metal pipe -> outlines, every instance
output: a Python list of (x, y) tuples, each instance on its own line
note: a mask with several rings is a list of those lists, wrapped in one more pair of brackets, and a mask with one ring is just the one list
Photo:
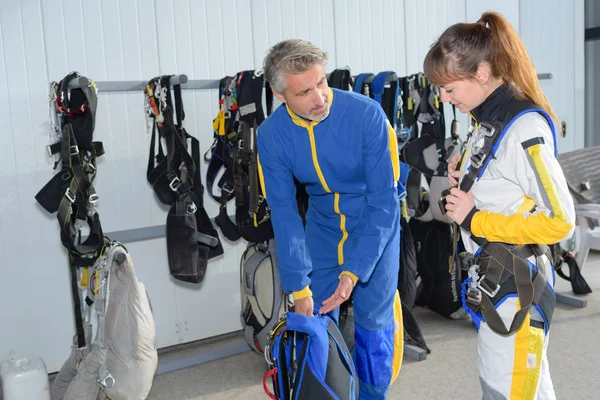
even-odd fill
[(79, 77), (74, 78), (68, 82), (67, 87), (69, 89), (74, 89), (78, 88), (87, 87), (89, 83), (89, 82), (87, 78), (83, 76), (79, 76)]
[(188, 79), (187, 75), (183, 74), (179, 74), (181, 75), (175, 75), (171, 77), (169, 81), (171, 86), (176, 85), (183, 84), (187, 83)]

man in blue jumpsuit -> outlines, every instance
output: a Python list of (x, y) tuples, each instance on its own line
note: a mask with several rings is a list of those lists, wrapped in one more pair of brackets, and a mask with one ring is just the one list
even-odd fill
[[(403, 343), (400, 302), (397, 292), (399, 261), (399, 206), (396, 183), (400, 174), (396, 136), (379, 104), (364, 95), (328, 88), (324, 68), (328, 55), (307, 41), (287, 40), (272, 47), (264, 62), (264, 73), (276, 97), (284, 103), (260, 125), (258, 133), (259, 176), (271, 211), (282, 286), (285, 292), (293, 294), (296, 312), (310, 316), (316, 313), (331, 313), (337, 318), (339, 306), (352, 292), (355, 323), (355, 343), (354, 358), (360, 382), (360, 400), (385, 399), (389, 386), (397, 376), (402, 360)], [(298, 211), (294, 178), (305, 185), (310, 198), (305, 229)]]

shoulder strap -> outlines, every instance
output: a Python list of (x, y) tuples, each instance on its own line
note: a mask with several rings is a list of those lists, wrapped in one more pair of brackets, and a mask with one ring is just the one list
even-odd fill
[[(354, 92), (366, 95), (373, 98), (373, 96), (368, 86), (373, 82), (374, 74), (369, 72), (370, 73), (362, 73), (357, 76), (355, 80), (354, 88)], [(367, 87), (364, 86), (367, 85)]]
[(374, 100), (380, 103), (394, 129), (397, 127), (398, 105), (398, 99), (400, 95), (400, 90), (398, 82), (398, 77), (396, 73), (392, 71), (385, 71), (377, 74), (373, 80), (372, 89), (374, 96)]

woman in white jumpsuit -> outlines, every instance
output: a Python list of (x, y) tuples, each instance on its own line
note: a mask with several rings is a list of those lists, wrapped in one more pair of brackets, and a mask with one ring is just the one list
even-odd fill
[[(539, 86), (536, 72), (518, 35), (500, 14), (484, 13), (476, 23), (454, 25), (447, 29), (429, 51), (424, 63), (425, 74), (431, 82), (440, 86), (442, 101), (449, 101), (464, 113), (469, 113), (473, 120), (475, 129), (462, 156), (456, 156), (448, 167), (449, 180), (452, 187), (463, 181), (469, 170), (476, 167), (471, 158), (482, 142), (481, 122), (493, 122), (502, 132), (493, 156), (488, 157), (486, 168), (467, 193), (454, 187), (446, 198), (447, 215), (461, 227), (462, 240), (467, 251), (477, 256), (480, 246), (472, 240), (474, 236), (498, 246), (502, 243), (522, 248), (554, 244), (569, 237), (574, 230), (575, 215), (573, 203), (562, 171), (556, 159), (556, 145), (555, 124), (561, 126)], [(529, 268), (527, 274), (531, 281), (539, 275), (545, 279), (541, 281), (546, 297), (529, 308), (520, 327), (510, 334), (501, 334), (490, 327), (491, 319), (483, 318), (480, 312), (471, 312), (478, 331), (478, 356), (479, 375), (484, 399), (555, 399), (546, 353), (551, 318), (555, 303), (553, 268), (547, 255), (527, 257)], [(505, 327), (509, 327), (518, 310), (526, 305), (520, 303), (513, 276), (499, 280), (498, 291), (480, 290), (493, 304)], [(485, 271), (478, 271), (480, 280)]]

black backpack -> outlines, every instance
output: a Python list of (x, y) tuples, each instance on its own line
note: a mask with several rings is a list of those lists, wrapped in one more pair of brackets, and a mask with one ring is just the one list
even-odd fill
[(418, 286), (415, 304), (429, 309), (443, 316), (450, 318), (462, 307), (461, 292), (461, 286), (463, 278), (458, 258), (457, 251), (452, 261), (453, 252), (452, 250), (453, 238), (452, 225), (437, 221), (422, 222), (412, 217), (409, 224), (414, 239), (417, 262), (417, 269), (420, 280)]

